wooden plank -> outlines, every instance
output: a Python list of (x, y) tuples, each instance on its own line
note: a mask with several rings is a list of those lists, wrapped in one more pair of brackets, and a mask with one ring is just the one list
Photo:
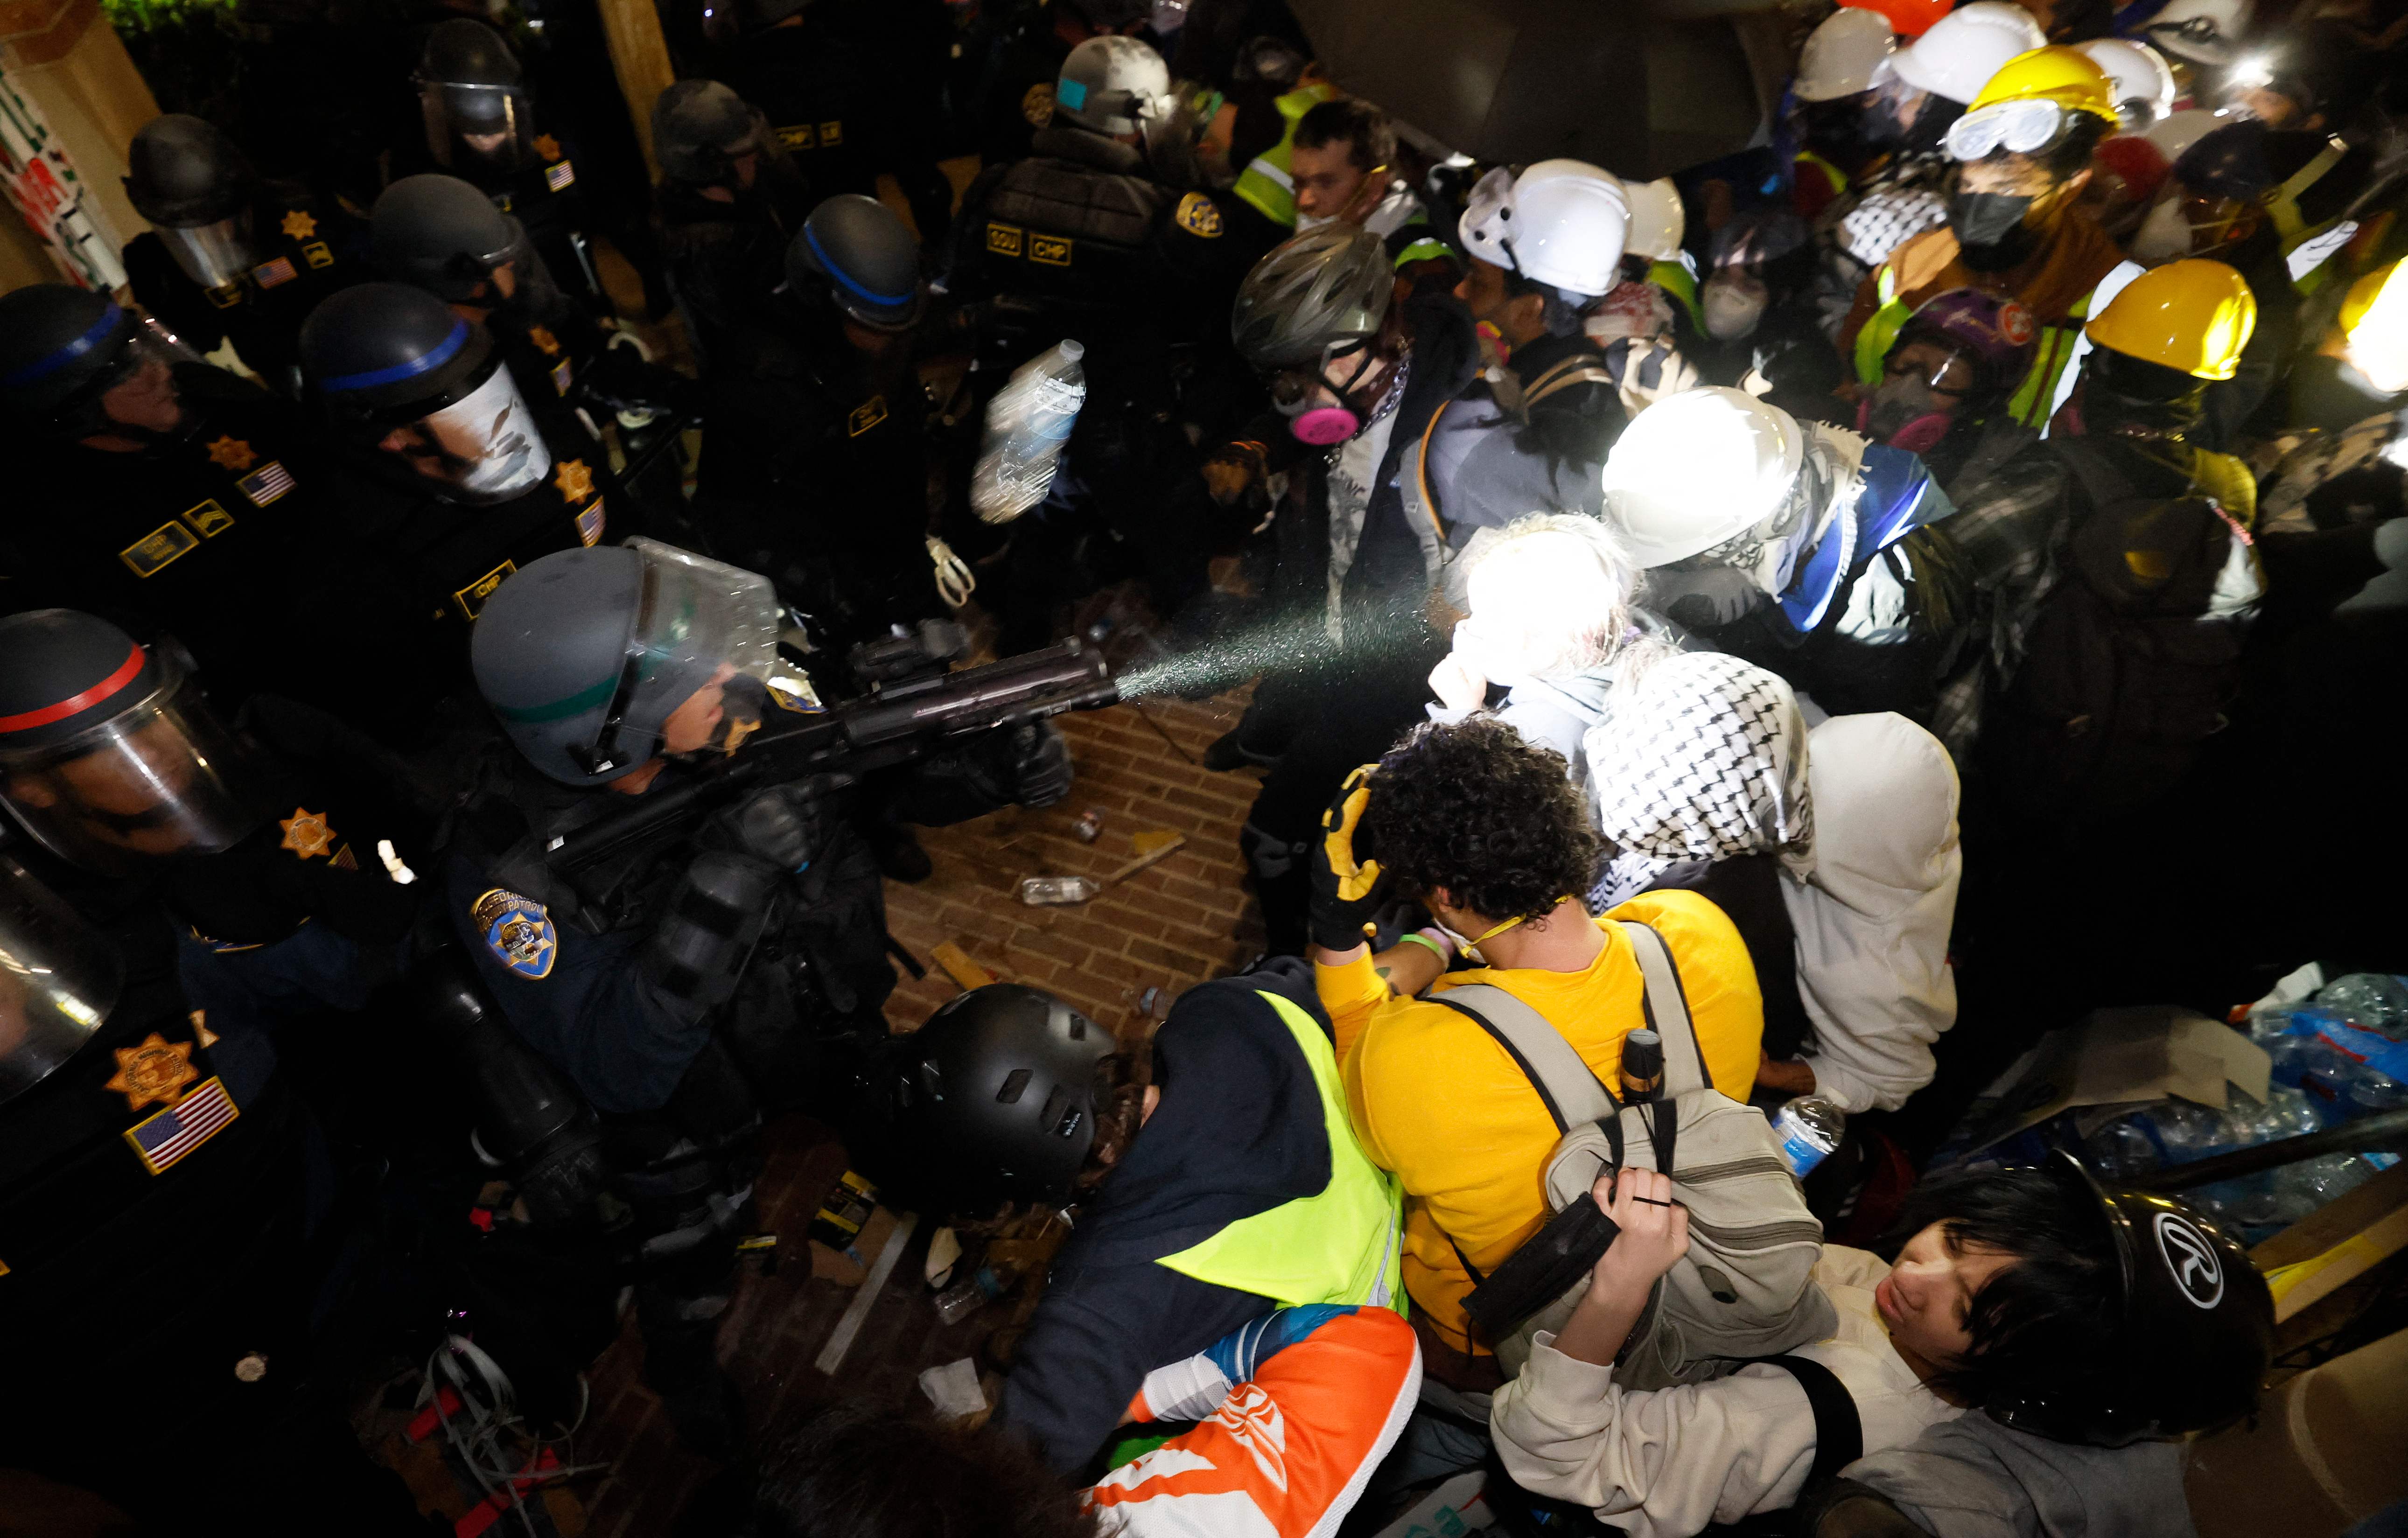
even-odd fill
[(832, 1376), (839, 1367), (873, 1307), (883, 1286), (892, 1273), (919, 1222), (919, 1215), (904, 1213), (831, 1336), (813, 1364), (817, 1371)]
[(934, 946), (931, 956), (944, 972), (966, 991), (991, 985), (997, 979), (969, 956), (959, 944), (951, 940)]
[(2381, 1173), (2253, 1248), (2251, 1258), (2273, 1291), (2279, 1324), (2408, 1247), (2408, 1162)]

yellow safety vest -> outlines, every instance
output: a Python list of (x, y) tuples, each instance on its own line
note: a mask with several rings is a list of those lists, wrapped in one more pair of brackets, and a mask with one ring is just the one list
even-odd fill
[[(2096, 286), (2070, 308), (2066, 323), (2040, 325), (2034, 362), (2010, 400), (2009, 412), (2016, 422), (2031, 427), (2044, 427), (2056, 395), (2057, 382), (2072, 357), (2098, 291)], [(1885, 262), (1876, 272), (1876, 291), (1881, 306), (1860, 329), (1854, 345), (1854, 364), (1858, 383), (1875, 389), (1884, 381), (1885, 357), (1914, 309), (1897, 295), (1894, 266)]]
[(1297, 221), (1291, 162), (1294, 137), (1300, 118), (1311, 108), (1341, 93), (1334, 84), (1317, 83), (1297, 88), (1274, 100), (1284, 124), (1279, 142), (1254, 158), (1239, 177), (1232, 191), (1275, 223), (1292, 230)]
[(1688, 313), (1694, 327), (1701, 336), (1705, 331), (1696, 279), (1688, 266), (1681, 260), (1662, 259), (1651, 263), (1646, 279), (1683, 305)]
[(1400, 1270), (1401, 1197), (1394, 1177), (1374, 1165), (1364, 1152), (1351, 1126), (1332, 1045), (1316, 1022), (1297, 1005), (1270, 992), (1258, 992), (1289, 1028), (1309, 1063), (1320, 1097), (1331, 1155), (1331, 1177), (1326, 1189), (1230, 1224), (1202, 1243), (1156, 1263), (1198, 1280), (1272, 1299), (1285, 1307), (1314, 1304), (1377, 1305), (1406, 1312)]
[(1822, 173), (1827, 182), (1829, 192), (1835, 196), (1844, 193), (1849, 183), (1846, 175), (1826, 158), (1810, 150), (1800, 150), (1794, 158), (1796, 165), (1812, 167)]

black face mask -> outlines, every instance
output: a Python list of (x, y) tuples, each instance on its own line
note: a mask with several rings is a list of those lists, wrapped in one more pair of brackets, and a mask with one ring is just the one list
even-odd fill
[(1947, 211), (1948, 224), (1959, 240), (1961, 261), (1974, 271), (1996, 272), (2012, 268), (2028, 257), (2038, 241), (2025, 221), (2035, 200), (2029, 195), (1959, 192), (1951, 198)]

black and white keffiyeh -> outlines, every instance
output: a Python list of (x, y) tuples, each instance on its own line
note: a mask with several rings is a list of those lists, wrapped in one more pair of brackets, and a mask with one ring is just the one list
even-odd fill
[(1599, 829), (1620, 848), (1589, 897), (1598, 913), (1637, 895), (1675, 864), (1774, 852), (1799, 880), (1813, 870), (1813, 821), (1807, 777), (1806, 728), (1791, 690), (1780, 677), (1729, 654), (1685, 652), (1652, 662), (1611, 694), (1604, 715), (1584, 739), (1591, 771), (1590, 798)]

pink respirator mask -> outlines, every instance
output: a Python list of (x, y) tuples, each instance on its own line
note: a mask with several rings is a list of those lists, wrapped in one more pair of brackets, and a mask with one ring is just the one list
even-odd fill
[[(1926, 453), (1935, 447), (1946, 437), (1954, 421), (1953, 413), (1932, 412), (1910, 420), (1883, 441), (1889, 447), (1918, 454)], [(1856, 423), (1858, 431), (1869, 433), (1872, 402), (1868, 399), (1859, 403)]]
[[(1300, 371), (1282, 374), (1272, 381), (1274, 406), (1288, 419), (1289, 433), (1297, 440), (1315, 447), (1328, 447), (1347, 440), (1363, 429), (1363, 417), (1345, 402), (1377, 360), (1374, 352), (1358, 341), (1350, 348), (1363, 356), (1343, 386), (1331, 389), (1325, 377), (1328, 365), (1344, 352), (1334, 349), (1325, 355), (1321, 369), (1309, 376)], [(1314, 406), (1313, 399), (1325, 391), (1335, 394), (1341, 404)]]

